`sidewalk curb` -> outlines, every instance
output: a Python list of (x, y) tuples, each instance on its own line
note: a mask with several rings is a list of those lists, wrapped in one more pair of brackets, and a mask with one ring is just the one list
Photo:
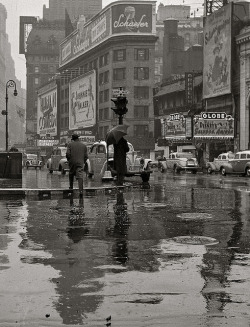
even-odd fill
[[(50, 199), (55, 196), (55, 197), (62, 196), (63, 198), (67, 198), (72, 195), (79, 195), (79, 191), (77, 187), (72, 190), (61, 188), (49, 189), (13, 188), (0, 188), (0, 199), (9, 196), (16, 196), (24, 198), (27, 197), (37, 197), (40, 199)], [(134, 185), (130, 185), (118, 186), (96, 187), (88, 187), (83, 189), (84, 193), (84, 196), (94, 196), (100, 194), (110, 195), (111, 194), (116, 194), (118, 190), (129, 191), (135, 188), (142, 188), (142, 185)]]

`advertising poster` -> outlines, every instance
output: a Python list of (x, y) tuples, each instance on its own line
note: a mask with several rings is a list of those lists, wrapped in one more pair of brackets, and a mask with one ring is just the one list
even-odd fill
[(96, 74), (94, 70), (89, 73), (81, 76), (76, 79), (71, 81), (69, 87), (69, 129), (71, 130), (85, 128), (93, 126), (96, 124)]
[(150, 4), (120, 4), (112, 7), (112, 34), (119, 33), (152, 33), (152, 5)]
[(207, 16), (204, 28), (204, 54), (203, 77), (203, 98), (208, 98), (226, 94), (231, 92), (231, 4), (224, 6), (209, 16)]
[(56, 136), (57, 134), (57, 91), (56, 87), (43, 94), (38, 96), (38, 101), (37, 122), (37, 133), (41, 136), (45, 136), (46, 134), (50, 134), (50, 136)]
[(168, 115), (167, 119), (163, 119), (162, 122), (162, 136), (163, 136), (167, 139), (173, 139), (186, 138), (186, 120), (183, 115), (178, 114)]
[(80, 22), (78, 24), (77, 33), (73, 35), (71, 39), (66, 41), (60, 45), (60, 66), (81, 55), (103, 41), (110, 36), (110, 8), (104, 12), (99, 17), (88, 23)]

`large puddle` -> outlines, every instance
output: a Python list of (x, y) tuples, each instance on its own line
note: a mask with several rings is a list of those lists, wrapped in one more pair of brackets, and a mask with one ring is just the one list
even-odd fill
[(155, 185), (148, 190), (136, 189), (123, 193), (85, 197), (82, 202), (78, 199), (61, 199), (37, 201), (13, 199), (0, 201), (0, 326), (100, 326), (231, 326), (248, 326), (250, 319), (249, 307), (250, 301), (250, 216), (249, 193), (237, 190), (205, 187), (190, 176), (186, 178), (172, 179), (161, 185)]

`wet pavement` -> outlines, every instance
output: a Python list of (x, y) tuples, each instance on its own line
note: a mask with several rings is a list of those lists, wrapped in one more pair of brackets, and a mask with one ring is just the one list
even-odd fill
[[(250, 206), (249, 202), (250, 188), (250, 178), (222, 177), (218, 175), (188, 174), (175, 175), (156, 172), (150, 177), (150, 190), (137, 187), (109, 194), (87, 195), (82, 200), (76, 197), (35, 200), (13, 196), (0, 200), (1, 215), (0, 220), (0, 326), (109, 326), (113, 327), (134, 326), (250, 326)], [(68, 188), (68, 177), (57, 174), (51, 175), (44, 171), (25, 171), (21, 184), (30, 187)], [(99, 180), (86, 181), (85, 186), (97, 187), (102, 185)], [(140, 185), (142, 181), (128, 179), (127, 184)]]

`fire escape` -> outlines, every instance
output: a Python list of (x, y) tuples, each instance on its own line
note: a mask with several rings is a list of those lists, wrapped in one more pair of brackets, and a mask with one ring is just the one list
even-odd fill
[(204, 15), (207, 16), (211, 14), (229, 3), (229, 0), (204, 0), (204, 6), (205, 10), (204, 11)]

